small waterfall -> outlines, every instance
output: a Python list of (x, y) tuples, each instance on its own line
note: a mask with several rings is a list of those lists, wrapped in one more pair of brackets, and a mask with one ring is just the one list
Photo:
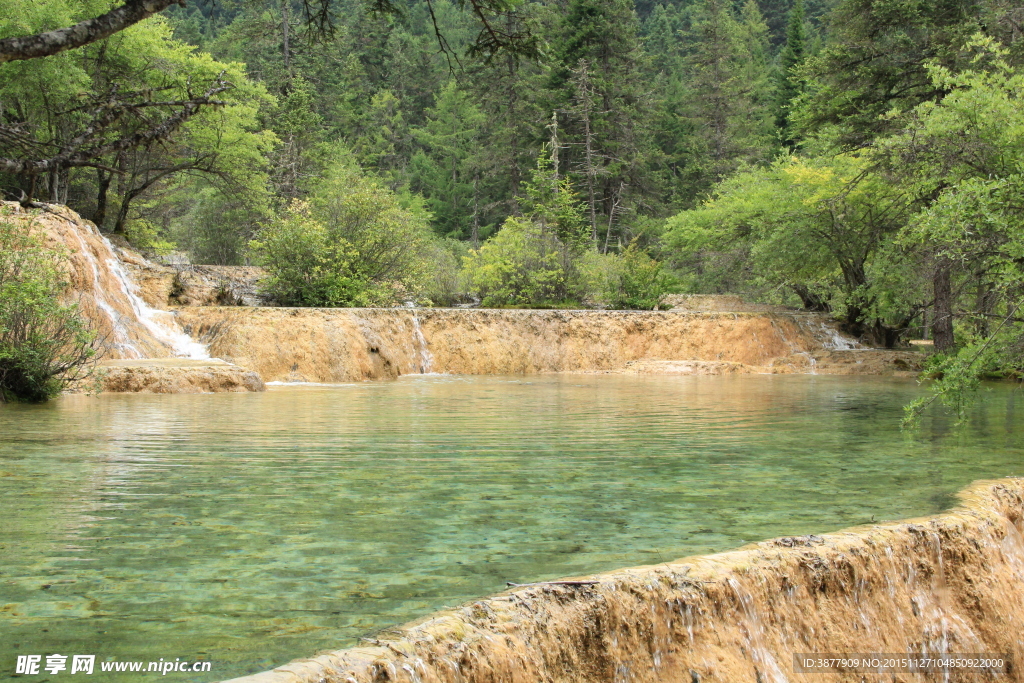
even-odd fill
[[(87, 281), (91, 278), (91, 296), (97, 309), (110, 321), (110, 344), (122, 358), (142, 359), (151, 356), (154, 349), (166, 348), (173, 356), (198, 359), (209, 359), (208, 348), (183, 334), (172, 313), (153, 309), (139, 295), (138, 288), (121, 263), (112, 244), (88, 223), (72, 221), (70, 230), (78, 244), (80, 256), (87, 262), (88, 272), (83, 274)], [(61, 225), (60, 233), (66, 235), (67, 226)], [(91, 233), (88, 239), (82, 234), (83, 230)]]
[(781, 340), (789, 347), (791, 354), (803, 357), (807, 360), (809, 369), (809, 374), (817, 374), (816, 366), (817, 362), (811, 353), (805, 350), (801, 350), (801, 346), (789, 339), (785, 333), (784, 329), (772, 318), (771, 323), (772, 327), (776, 332)]
[(843, 336), (837, 329), (829, 325), (821, 320), (819, 324), (823, 339), (823, 347), (827, 350), (839, 351), (856, 350), (866, 348), (854, 339)]
[(78, 229), (72, 231), (80, 245), (80, 252), (87, 261), (91, 269), (92, 279), (92, 293), (96, 306), (106, 314), (110, 321), (112, 332), (111, 346), (128, 358), (143, 358), (143, 354), (132, 341), (124, 324), (123, 318), (107, 300), (106, 295), (101, 285), (99, 272), (98, 261), (80, 234)]
[(773, 683), (788, 683), (788, 680), (769, 648), (765, 646), (763, 641), (766, 634), (765, 628), (753, 596), (733, 577), (729, 577), (726, 582), (736, 597), (740, 607), (740, 612), (743, 616), (743, 621), (740, 625), (750, 652), (751, 658), (758, 666), (755, 670), (759, 672), (763, 670), (768, 680), (758, 672), (755, 680)]
[(412, 317), (414, 344), (414, 348), (417, 353), (419, 369), (420, 374), (432, 374), (433, 357), (429, 350), (428, 345), (417, 316), (413, 312)]
[(138, 321), (158, 340), (171, 348), (176, 356), (195, 359), (210, 359), (207, 347), (193, 339), (180, 330), (171, 313), (154, 309), (147, 305), (143, 299), (138, 295), (136, 285), (131, 279), (118, 259), (109, 241), (104, 237), (104, 241), (114, 256), (106, 262), (132, 307)]

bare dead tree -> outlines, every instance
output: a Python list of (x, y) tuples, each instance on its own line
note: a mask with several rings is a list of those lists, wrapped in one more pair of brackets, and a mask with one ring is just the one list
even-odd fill
[(583, 125), (583, 141), (584, 149), (583, 172), (586, 179), (588, 194), (588, 210), (591, 229), (591, 238), (596, 248), (598, 241), (598, 235), (595, 187), (599, 170), (595, 162), (594, 137), (592, 127), (592, 117), (594, 106), (594, 90), (590, 80), (589, 65), (586, 60), (580, 59), (577, 67), (573, 72), (573, 80), (575, 87), (575, 111)]

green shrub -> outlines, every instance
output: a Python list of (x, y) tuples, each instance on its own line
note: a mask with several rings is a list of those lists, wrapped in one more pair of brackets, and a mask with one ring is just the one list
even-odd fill
[(464, 269), (468, 282), (480, 295), (484, 306), (545, 306), (567, 302), (579, 302), (584, 294), (583, 280), (575, 266), (575, 254), (559, 238), (556, 233), (529, 219), (509, 217), (497, 234), (488, 239), (478, 250), (472, 250), (464, 260)]
[(663, 296), (672, 289), (672, 280), (664, 270), (662, 263), (652, 258), (634, 242), (620, 256), (622, 266), (618, 296), (614, 304), (618, 308), (650, 310), (657, 306)]
[(61, 303), (68, 291), (67, 252), (45, 246), (41, 238), (25, 226), (0, 221), (0, 401), (41, 402), (58, 395), (67, 383), (84, 377), (96, 352), (96, 335), (79, 315), (78, 306)]
[(609, 308), (651, 310), (656, 306), (664, 295), (673, 289), (674, 281), (664, 270), (662, 263), (652, 258), (634, 241), (620, 254), (601, 254), (592, 252), (583, 257), (581, 265), (592, 302)]
[(416, 298), (428, 274), (430, 247), (434, 241), (426, 214), (401, 207), (398, 197), (375, 181), (343, 164), (328, 170), (308, 202), (294, 201), (281, 218), (258, 231), (249, 246), (257, 261), (269, 271), (268, 292), (283, 304), (311, 306), (379, 306)]
[(478, 292), (485, 306), (548, 307), (555, 305), (579, 305), (586, 293), (586, 283), (579, 267), (579, 261), (587, 252), (589, 244), (581, 207), (568, 179), (559, 179), (542, 151), (531, 181), (526, 186), (525, 217), (509, 217), (496, 234), (492, 236), (477, 250), (472, 250), (464, 260), (464, 271), (468, 285)]
[(427, 276), (424, 280), (421, 292), (421, 304), (435, 306), (451, 306), (465, 299), (464, 277), (460, 265), (468, 250), (464, 242), (450, 238), (442, 238), (428, 245), (425, 257), (430, 266)]

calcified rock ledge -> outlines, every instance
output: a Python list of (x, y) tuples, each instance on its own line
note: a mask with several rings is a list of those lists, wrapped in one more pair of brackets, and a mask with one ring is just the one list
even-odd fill
[(265, 384), (257, 373), (219, 359), (174, 359), (117, 360), (100, 362), (91, 377), (78, 383), (71, 388), (71, 392), (158, 393), (182, 393), (257, 392), (266, 390)]
[(41, 233), (70, 252), (71, 297), (106, 342), (104, 359), (220, 358), (246, 370), (186, 369), (158, 364), (109, 370), (102, 386), (107, 391), (181, 392), (253, 389), (263, 381), (326, 383), (391, 378), (415, 373), (488, 374), (527, 374), (547, 372), (616, 372), (640, 374), (818, 373), (825, 374), (898, 374), (919, 369), (921, 356), (915, 351), (879, 351), (858, 348), (853, 340), (843, 338), (824, 317), (747, 304), (732, 296), (671, 297), (665, 303), (679, 308), (669, 311), (574, 311), (411, 309), (297, 309), (211, 305), (259, 303), (258, 288), (264, 273), (259, 269), (204, 266), (172, 268), (154, 264), (129, 249), (115, 246), (92, 225), (64, 207), (27, 212), (14, 202), (0, 205), (0, 219), (15, 221)]
[[(177, 309), (177, 319), (185, 331), (209, 347), (210, 354), (256, 371), (267, 381), (346, 382), (428, 372), (459, 374), (529, 374), (545, 372), (636, 372), (680, 374), (681, 366), (664, 366), (657, 363), (685, 361), (706, 362), (682, 374), (714, 374), (726, 372), (885, 374), (916, 369), (922, 356), (915, 351), (835, 350), (836, 345), (852, 345), (817, 315), (790, 313), (707, 313), (697, 312), (445, 309), (354, 309), (190, 307)], [(636, 369), (626, 364), (641, 361), (646, 364)]]
[(526, 586), (428, 617), (382, 636), (375, 646), (333, 652), (235, 680), (231, 683), (379, 683), (390, 681), (433, 683), (588, 683), (619, 681), (673, 683), (802, 680), (793, 671), (793, 653), (907, 653), (912, 652), (1011, 653), (1011, 673), (999, 676), (977, 673), (876, 676), (852, 673), (815, 675), (819, 681), (944, 681), (1021, 680), (1024, 625), (1024, 479), (977, 482), (960, 494), (962, 506), (946, 514), (903, 522), (856, 528), (826, 535), (775, 539), (730, 552), (584, 577), (594, 583)]

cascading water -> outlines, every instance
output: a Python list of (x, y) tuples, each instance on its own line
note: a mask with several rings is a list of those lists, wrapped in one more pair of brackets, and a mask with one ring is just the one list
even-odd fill
[(171, 313), (154, 309), (147, 305), (138, 294), (136, 286), (124, 269), (108, 240), (103, 239), (114, 257), (107, 260), (107, 265), (130, 303), (138, 321), (157, 339), (171, 348), (175, 356), (196, 359), (209, 359), (210, 355), (206, 346), (194, 340), (179, 329)]
[(142, 358), (143, 354), (131, 340), (121, 316), (112, 305), (108, 302), (100, 281), (98, 262), (78, 230), (72, 231), (80, 246), (80, 252), (89, 264), (92, 277), (92, 295), (96, 305), (110, 320), (112, 337), (109, 341), (110, 345), (126, 358)]
[(171, 313), (154, 309), (141, 298), (136, 284), (128, 274), (112, 244), (91, 224), (58, 214), (59, 220), (50, 220), (49, 236), (72, 250), (80, 293), (91, 299), (95, 309), (92, 315), (98, 315), (97, 323), (105, 330), (109, 346), (116, 356), (128, 359), (140, 359), (164, 356), (173, 356), (194, 359), (206, 359), (210, 357), (206, 346), (192, 339), (182, 331)]
[(838, 351), (857, 350), (866, 348), (855, 339), (843, 336), (838, 330), (824, 322), (819, 322), (821, 334), (824, 340), (823, 347), (827, 350)]
[(800, 346), (789, 339), (782, 327), (772, 320), (772, 326), (776, 331), (780, 338), (790, 349), (793, 355), (800, 356), (806, 359), (809, 370), (809, 374), (817, 374), (816, 366), (817, 362), (811, 353), (805, 350), (802, 350)]
[(420, 374), (432, 374), (433, 357), (430, 351), (419, 320), (414, 312), (412, 318), (414, 344), (417, 354)]

